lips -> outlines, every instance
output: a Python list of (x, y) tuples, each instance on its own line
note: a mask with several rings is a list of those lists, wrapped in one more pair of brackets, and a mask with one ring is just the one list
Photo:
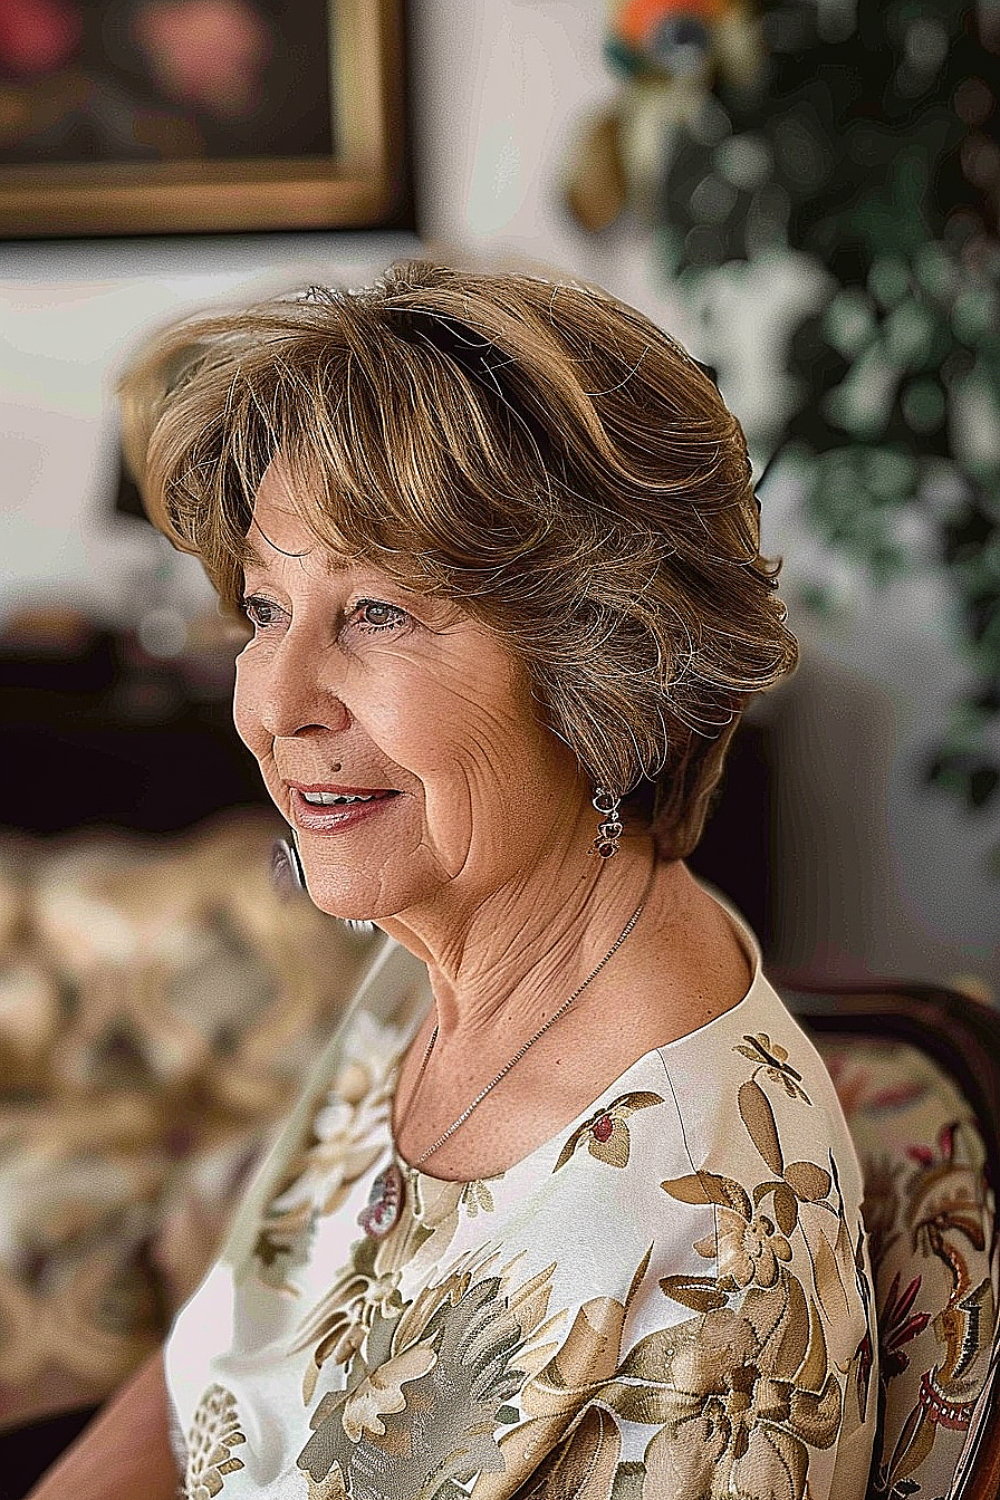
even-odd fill
[(323, 790), (316, 792), (301, 792), (300, 794), (308, 804), (321, 806), (350, 805), (359, 802), (367, 802), (387, 794), (382, 792), (358, 793), (335, 793)]
[(396, 789), (352, 787), (333, 785), (306, 785), (289, 783), (292, 815), (296, 826), (304, 830), (330, 832), (351, 827), (383, 812), (399, 795)]
[(331, 797), (369, 797), (390, 794), (396, 789), (359, 786), (350, 786), (332, 783), (310, 784), (288, 781), (287, 785), (292, 789), (298, 791), (304, 795), (319, 794), (327, 795)]

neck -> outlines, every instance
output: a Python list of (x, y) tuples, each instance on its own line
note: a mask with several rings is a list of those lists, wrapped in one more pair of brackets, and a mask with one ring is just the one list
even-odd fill
[(456, 890), (432, 911), (406, 912), (379, 925), (427, 964), (435, 1002), (433, 1019), (442, 1043), (458, 1038), (470, 1047), (478, 1038), (522, 1040), (542, 1023), (584, 982), (615, 942), (640, 903), (649, 895), (654, 861), (651, 837), (646, 833), (623, 834), (619, 851), (610, 861), (586, 855), (594, 835), (592, 816), (579, 819), (568, 838), (548, 840), (531, 864), (515, 869), (497, 889), (464, 900)]

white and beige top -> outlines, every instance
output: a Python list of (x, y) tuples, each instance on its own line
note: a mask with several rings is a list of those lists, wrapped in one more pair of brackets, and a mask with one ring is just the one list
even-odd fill
[[(431, 999), (425, 966), (389, 939), (381, 946), (348, 1014), (242, 1205), (222, 1255), (177, 1318), (166, 1349), (166, 1372), (188, 1497), (349, 1497), (353, 1500), (501, 1500), (530, 1494), (533, 1500), (863, 1500), (869, 1468), (878, 1391), (870, 1274), (860, 1214), (861, 1177), (837, 1098), (819, 1056), (762, 972), (760, 945), (736, 911), (712, 890), (734, 922), (754, 972), (743, 1001), (698, 1030), (639, 1058), (563, 1131), (496, 1178), (448, 1182), (400, 1164), (391, 1137), (391, 1103), (398, 1064)], [(377, 1176), (396, 1160), (407, 1188), (397, 1222), (381, 1239), (358, 1228)]]

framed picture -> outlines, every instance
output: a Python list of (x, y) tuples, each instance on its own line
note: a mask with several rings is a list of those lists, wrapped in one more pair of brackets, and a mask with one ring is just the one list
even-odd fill
[(405, 0), (4, 0), (0, 30), (0, 235), (9, 238), (412, 226), (405, 119)]

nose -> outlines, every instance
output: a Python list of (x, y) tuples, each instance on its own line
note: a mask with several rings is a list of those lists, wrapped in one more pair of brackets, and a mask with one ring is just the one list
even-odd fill
[(245, 681), (244, 705), (271, 740), (291, 738), (312, 732), (342, 730), (348, 726), (351, 717), (340, 693), (341, 686), (333, 651), (319, 651), (314, 640), (296, 636), (295, 630), (289, 630), (257, 671), (257, 663), (242, 659), (238, 665), (237, 702), (241, 699), (241, 687)]

